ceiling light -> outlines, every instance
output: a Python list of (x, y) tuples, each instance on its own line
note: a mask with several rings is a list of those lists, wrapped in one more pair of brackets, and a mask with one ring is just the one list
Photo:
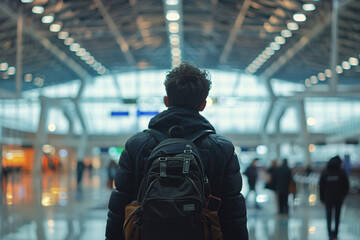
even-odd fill
[(174, 10), (169, 10), (168, 12), (167, 10), (166, 19), (169, 21), (176, 21), (180, 19), (180, 15), (178, 11)]
[(74, 52), (78, 51), (80, 49), (80, 45), (77, 43), (72, 43), (70, 46), (70, 50)]
[(179, 4), (179, 0), (166, 0), (166, 4), (169, 5), (173, 5), (171, 6), (175, 5), (178, 5)]
[(91, 56), (89, 52), (85, 52), (83, 56), (82, 55), (81, 59), (86, 61), (87, 60), (91, 57)]
[(260, 61), (256, 59), (257, 60), (253, 61), (252, 65), (257, 69), (262, 66), (262, 62), (260, 62)]
[(14, 67), (9, 67), (7, 71), (7, 74), (10, 75), (15, 75), (16, 71), (16, 68)]
[(34, 78), (34, 85), (38, 86), (39, 87), (43, 86), (44, 84), (44, 78), (39, 76), (38, 76)]
[(97, 72), (102, 75), (103, 74), (106, 72), (106, 68), (103, 66), (101, 66), (101, 67)]
[(269, 22), (274, 25), (276, 25), (280, 23), (280, 20), (276, 17), (274, 15), (270, 17)]
[(173, 45), (179, 45), (180, 41), (181, 40), (177, 37), (178, 38), (170, 38), (170, 43)]
[(84, 48), (80, 48), (76, 53), (77, 56), (81, 56), (80, 57), (85, 55), (86, 51)]
[(264, 29), (268, 32), (273, 32), (274, 31), (273, 27), (270, 23), (266, 22), (264, 24)]
[(56, 129), (56, 125), (54, 123), (50, 123), (48, 126), (48, 130), (51, 132), (54, 132)]
[(330, 69), (326, 69), (325, 72), (326, 77), (330, 78), (332, 75), (332, 71)]
[(339, 65), (337, 65), (336, 68), (336, 72), (339, 74), (343, 73), (343, 68)]
[(94, 61), (90, 64), (88, 64), (92, 67), (93, 67), (98, 63), (94, 58)]
[(180, 61), (181, 60), (181, 56), (172, 56), (172, 60), (175, 61)]
[(32, 3), (34, 1), (32, 0), (21, 0), (22, 3)]
[(44, 11), (44, 7), (40, 6), (33, 6), (32, 11), (34, 14), (42, 14)]
[(248, 68), (249, 71), (251, 72), (255, 72), (257, 69), (252, 65), (251, 64)]
[(293, 15), (293, 19), (298, 22), (302, 22), (306, 21), (306, 16), (304, 14), (300, 13), (297, 13)]
[(66, 39), (65, 38), (64, 44), (67, 45), (71, 45), (74, 41), (74, 39), (70, 37)]
[(178, 67), (176, 66), (180, 65), (181, 62), (179, 61), (172, 61), (172, 66), (174, 67)]
[(318, 79), (321, 81), (325, 81), (326, 77), (324, 73), (318, 73)]
[(96, 62), (93, 67), (97, 72), (102, 66), (101, 63), (97, 62)]
[(41, 23), (47, 24), (52, 23), (54, 20), (54, 16), (50, 15), (47, 15), (43, 16), (41, 20), (43, 22)]
[(270, 44), (270, 48), (275, 51), (280, 49), (280, 45), (275, 42), (273, 42)]
[(310, 126), (314, 126), (316, 123), (316, 119), (312, 117), (308, 117), (307, 120), (307, 124)]
[(298, 30), (299, 28), (298, 24), (294, 22), (290, 22), (287, 24), (287, 28), (292, 31)]
[(317, 84), (318, 82), (318, 80), (316, 76), (311, 76), (310, 78), (310, 82), (313, 84)]
[(170, 38), (169, 36), (170, 41), (180, 41), (180, 39), (179, 34), (170, 34)]
[(359, 60), (358, 59), (354, 57), (350, 57), (349, 59), (349, 63), (353, 66), (355, 66), (359, 65)]
[(8, 63), (4, 62), (5, 63), (1, 63), (0, 66), (0, 71), (6, 71), (8, 68)]
[(59, 24), (53, 23), (55, 24), (51, 24), (49, 28), (50, 31), (53, 32), (59, 32), (61, 29), (61, 25)]
[(62, 31), (58, 33), (58, 38), (60, 39), (64, 39), (68, 38), (69, 34), (68, 32)]
[(88, 63), (89, 65), (94, 63), (95, 61), (94, 57), (90, 56), (86, 61), (87, 65)]
[(25, 82), (31, 82), (32, 80), (32, 74), (25, 74), (24, 79)]
[(307, 79), (305, 80), (305, 84), (307, 87), (311, 87), (312, 84), (311, 83), (309, 79)]
[(179, 31), (179, 24), (176, 22), (173, 22), (169, 23), (169, 32), (172, 33), (178, 33)]
[(292, 32), (289, 30), (285, 29), (281, 31), (281, 35), (286, 38), (288, 38), (292, 36)]
[(271, 57), (266, 51), (265, 49), (262, 53), (262, 55), (265, 59), (269, 59)]
[(178, 48), (174, 48), (171, 50), (171, 54), (174, 56), (180, 56), (181, 54), (181, 50)]
[(260, 55), (258, 58), (259, 61), (263, 63), (267, 61), (267, 59), (264, 55)]
[(284, 44), (285, 42), (285, 38), (281, 36), (277, 36), (276, 38), (275, 36), (275, 42), (279, 44)]
[(347, 61), (343, 61), (342, 64), (342, 68), (346, 70), (349, 70), (351, 67), (350, 63)]
[(274, 55), (275, 51), (274, 53), (274, 50), (269, 47), (268, 46), (265, 50), (266, 53), (270, 56)]
[(314, 11), (316, 8), (314, 4), (310, 3), (307, 3), (302, 6), (302, 7), (304, 11)]

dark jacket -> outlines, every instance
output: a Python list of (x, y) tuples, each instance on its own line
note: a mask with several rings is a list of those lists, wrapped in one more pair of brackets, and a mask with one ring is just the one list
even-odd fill
[(325, 170), (321, 173), (319, 185), (320, 187), (320, 198), (321, 202), (330, 203), (340, 203), (343, 201), (349, 190), (349, 181), (347, 176), (345, 172), (341, 167), (341, 160), (339, 157), (335, 157), (330, 159)]
[(281, 194), (288, 194), (289, 192), (289, 186), (291, 179), (292, 181), (292, 176), (291, 169), (288, 167), (287, 162), (285, 162), (275, 170), (275, 191)]
[[(223, 201), (219, 213), (219, 217), (223, 235), (225, 240), (232, 239), (237, 240), (248, 239), (246, 209), (244, 198), (240, 192), (242, 188), (242, 181), (239, 164), (232, 143), (220, 135), (214, 134), (210, 134), (201, 140), (196, 144), (200, 151), (201, 156), (206, 174), (209, 180), (213, 195), (220, 197)], [(107, 239), (123, 239), (123, 234), (122, 227), (124, 219), (124, 207), (132, 201), (137, 199), (137, 193), (144, 174), (144, 167), (146, 158), (158, 143), (148, 132), (140, 132), (131, 137), (126, 144), (119, 161), (119, 168), (115, 180), (116, 189), (113, 191), (109, 201), (109, 206), (106, 234)], [(149, 127), (160, 131), (166, 133), (171, 126), (178, 125), (182, 126), (187, 136), (203, 130), (214, 130), (213, 126), (203, 117), (197, 112), (174, 107), (170, 107), (169, 109), (160, 113), (150, 120)]]
[(277, 167), (271, 167), (267, 169), (266, 172), (268, 175), (268, 179), (270, 180), (266, 183), (265, 188), (272, 190), (276, 190), (276, 175), (275, 177), (276, 173)]
[(250, 165), (245, 171), (243, 174), (247, 176), (249, 186), (250, 190), (255, 190), (255, 187), (258, 176), (257, 167), (252, 165)]

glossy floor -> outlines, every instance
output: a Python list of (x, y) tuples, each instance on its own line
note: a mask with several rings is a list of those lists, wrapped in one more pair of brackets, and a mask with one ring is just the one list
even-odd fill
[[(2, 199), (0, 207), (1, 212), (0, 227), (0, 240), (78, 240), (82, 239), (93, 240), (104, 239), (104, 235), (106, 223), (107, 203), (111, 191), (106, 186), (106, 180), (105, 171), (98, 170), (91, 173), (85, 172), (81, 189), (77, 188), (75, 174), (46, 173), (40, 178), (17, 173), (10, 175), (2, 185)], [(251, 239), (262, 240), (271, 239), (284, 240), (288, 239), (295, 240), (327, 240), (326, 224), (323, 206), (316, 201), (316, 195), (311, 195), (312, 191), (301, 189), (292, 203), (289, 216), (281, 216), (276, 213), (273, 193), (266, 190), (260, 190), (257, 199), (262, 209), (255, 208), (253, 202), (254, 196), (250, 194), (248, 200), (248, 227)], [(339, 240), (357, 240), (360, 235), (360, 206), (359, 195), (353, 195), (348, 197), (342, 212), (342, 219), (339, 236)], [(243, 192), (247, 191), (245, 186)]]

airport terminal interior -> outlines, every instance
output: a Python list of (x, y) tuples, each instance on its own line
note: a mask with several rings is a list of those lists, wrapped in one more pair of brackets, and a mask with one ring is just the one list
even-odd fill
[[(319, 177), (331, 157), (339, 156), (350, 183), (350, 189), (342, 207), (338, 240), (358, 240), (360, 231), (360, 0), (97, 0), (0, 0), (0, 223), (0, 240), (52, 240), (105, 239), (105, 232), (109, 198), (114, 184), (109, 177), (112, 167), (116, 166), (127, 140), (134, 134), (147, 128), (150, 119), (166, 108), (162, 100), (165, 95), (164, 81), (167, 73), (182, 62), (187, 62), (210, 72), (212, 83), (206, 108), (200, 113), (213, 124), (218, 133), (232, 141), (243, 174), (254, 158), (259, 158), (256, 167), (258, 174), (256, 193), (249, 191), (247, 176), (243, 175), (242, 195), (246, 196), (247, 212), (247, 224), (250, 240), (328, 240), (325, 209), (319, 198)], [(278, 214), (276, 193), (264, 187), (268, 179), (266, 171), (274, 159), (279, 165), (285, 158), (289, 163), (297, 190), (288, 196), (289, 214)]]

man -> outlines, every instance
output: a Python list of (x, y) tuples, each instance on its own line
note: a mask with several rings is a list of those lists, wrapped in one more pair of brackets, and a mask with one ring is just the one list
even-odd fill
[[(248, 239), (245, 199), (240, 192), (242, 188), (242, 180), (238, 160), (231, 142), (218, 134), (210, 134), (196, 142), (201, 155), (206, 176), (208, 177), (213, 195), (222, 199), (222, 203), (219, 212), (219, 218), (224, 240), (234, 239), (239, 240)], [(167, 74), (165, 82), (167, 96), (164, 97), (164, 103), (169, 108), (152, 118), (149, 124), (149, 128), (158, 130), (166, 134), (171, 127), (179, 126), (183, 129), (185, 136), (190, 136), (204, 130), (216, 130), (207, 120), (198, 113), (206, 107), (206, 101), (211, 85), (208, 73), (186, 63), (183, 63)], [(144, 173), (146, 158), (158, 143), (148, 132), (140, 132), (131, 137), (126, 144), (119, 161), (119, 166), (115, 179), (115, 187), (109, 201), (109, 208), (106, 232), (106, 239), (124, 239), (122, 228), (124, 219), (124, 206), (137, 199), (138, 192)]]
[[(326, 209), (327, 226), (328, 230), (329, 238), (331, 240), (337, 239), (339, 228), (341, 211), (342, 205), (347, 194), (349, 190), (349, 182), (348, 177), (344, 170), (341, 167), (342, 162), (339, 156), (335, 156), (328, 161), (326, 168), (321, 174), (319, 182), (320, 198), (321, 202), (325, 205)], [(335, 218), (335, 226), (333, 229), (332, 223)], [(333, 220), (333, 213), (332, 213), (334, 209), (335, 213), (335, 217)]]
[(285, 157), (285, 159), (283, 159), (282, 165), (277, 168), (275, 175), (276, 182), (275, 189), (278, 195), (277, 199), (278, 201), (278, 210), (279, 214), (281, 214), (288, 215), (289, 211), (288, 203), (289, 187), (291, 181), (293, 181), (291, 169), (288, 166), (288, 161)]

